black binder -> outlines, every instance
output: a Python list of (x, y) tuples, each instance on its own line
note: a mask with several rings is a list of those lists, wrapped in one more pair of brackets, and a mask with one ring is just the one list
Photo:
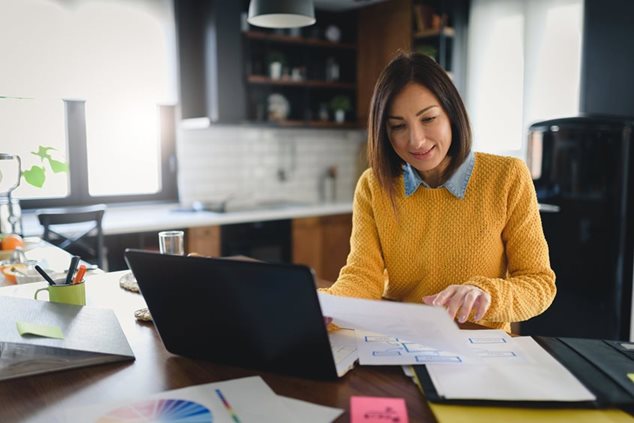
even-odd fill
[(523, 401), (463, 400), (449, 399), (439, 396), (427, 371), (425, 366), (414, 366), (414, 370), (424, 392), (425, 398), (431, 402), (454, 404), (479, 405), (541, 407), (548, 408), (552, 407), (597, 408), (619, 408), (629, 412), (634, 412), (634, 381), (630, 380), (627, 374), (634, 374), (634, 344), (622, 341), (615, 341), (575, 338), (533, 337), (539, 344), (562, 364), (590, 391), (596, 396), (596, 401), (576, 402), (546, 401)]

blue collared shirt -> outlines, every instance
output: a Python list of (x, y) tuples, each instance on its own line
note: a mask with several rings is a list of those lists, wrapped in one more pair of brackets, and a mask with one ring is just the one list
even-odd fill
[[(475, 161), (475, 156), (472, 150), (467, 158), (448, 180), (438, 188), (445, 188), (454, 196), (459, 199), (463, 199), (465, 194), (468, 183), (472, 173)], [(408, 163), (403, 166), (404, 178), (405, 196), (408, 197), (414, 194), (421, 184), (427, 188), (431, 188), (420, 176), (418, 172)]]

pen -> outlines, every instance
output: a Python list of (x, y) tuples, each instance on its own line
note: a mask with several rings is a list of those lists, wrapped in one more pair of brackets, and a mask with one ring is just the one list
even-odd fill
[(71, 284), (72, 282), (73, 275), (76, 269), (79, 262), (80, 258), (79, 256), (73, 256), (71, 260), (67, 275), (66, 277), (65, 284)]
[(36, 270), (49, 284), (49, 285), (53, 286), (56, 284), (55, 283), (51, 278), (39, 265), (36, 265), (34, 266)]
[(74, 278), (73, 283), (74, 284), (80, 283), (82, 281), (87, 269), (86, 265), (82, 264), (79, 268)]
[(215, 391), (217, 395), (220, 399), (232, 418), (235, 423), (241, 423), (240, 419), (238, 417), (235, 413), (231, 406), (225, 398), (220, 389), (215, 389)]

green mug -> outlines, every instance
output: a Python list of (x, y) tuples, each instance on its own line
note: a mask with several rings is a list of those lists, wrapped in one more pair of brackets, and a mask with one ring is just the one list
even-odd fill
[(66, 279), (59, 279), (54, 282), (61, 284), (51, 285), (37, 290), (34, 295), (34, 299), (38, 299), (38, 293), (42, 291), (48, 291), (49, 295), (49, 301), (59, 303), (79, 305), (86, 305), (85, 285), (84, 281), (76, 284), (62, 284)]

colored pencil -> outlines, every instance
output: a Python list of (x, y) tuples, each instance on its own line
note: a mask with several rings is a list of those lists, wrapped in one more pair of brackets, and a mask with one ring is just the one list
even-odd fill
[(239, 423), (241, 422), (237, 415), (235, 413), (233, 409), (224, 396), (220, 390), (221, 389), (215, 389), (215, 391), (217, 395), (220, 399), (234, 421), (235, 423)]

